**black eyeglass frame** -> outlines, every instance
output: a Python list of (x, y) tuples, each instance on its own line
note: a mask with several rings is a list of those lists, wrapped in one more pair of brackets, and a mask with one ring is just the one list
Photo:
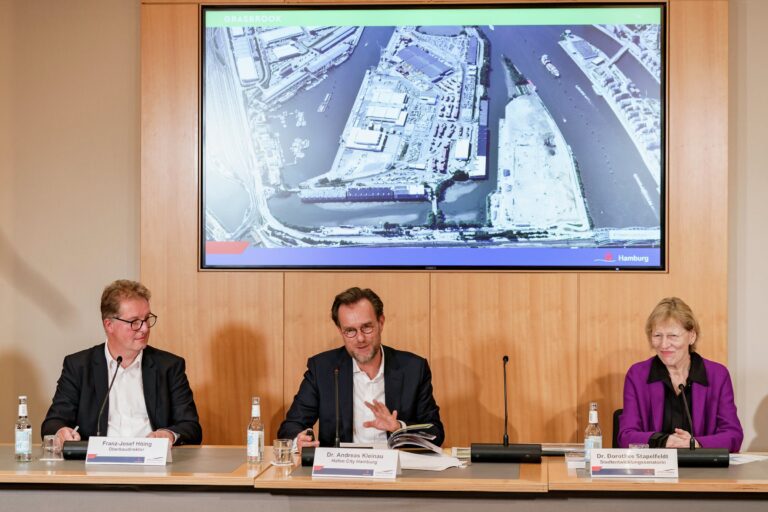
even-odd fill
[(133, 331), (139, 331), (144, 323), (146, 322), (149, 328), (151, 328), (156, 324), (157, 320), (157, 315), (151, 313), (144, 319), (126, 320), (115, 316), (111, 317), (122, 322), (128, 323)]

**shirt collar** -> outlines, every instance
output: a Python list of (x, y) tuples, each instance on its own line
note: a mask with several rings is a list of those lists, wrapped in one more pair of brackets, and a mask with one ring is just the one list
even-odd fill
[[(695, 382), (708, 387), (708, 381), (706, 371), (703, 363), (703, 359), (697, 352), (690, 353), (691, 361), (687, 383), (690, 384)], [(669, 373), (666, 367), (657, 355), (652, 362), (647, 382), (650, 383), (669, 379)]]
[[(385, 356), (382, 348), (380, 348), (381, 358), (381, 364), (378, 371), (376, 375), (372, 380), (377, 380), (383, 376), (385, 361)], [(353, 368), (353, 374), (364, 373), (360, 368), (356, 359), (352, 358)]]
[[(108, 342), (105, 342), (105, 358), (109, 369), (113, 368), (118, 363), (112, 356), (108, 348)], [(123, 369), (126, 370), (137, 367), (140, 367), (143, 357), (143, 351), (142, 349), (132, 363), (127, 367)]]

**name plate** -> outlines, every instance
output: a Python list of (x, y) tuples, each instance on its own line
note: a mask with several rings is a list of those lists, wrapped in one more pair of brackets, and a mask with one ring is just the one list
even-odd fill
[(139, 438), (89, 437), (86, 459), (86, 464), (117, 464), (163, 466), (168, 462), (172, 462), (170, 441), (166, 438)]
[(671, 449), (593, 449), (591, 453), (591, 461), (587, 461), (590, 468), (591, 477), (674, 478), (678, 478), (678, 469), (677, 450)]
[(400, 472), (399, 459), (399, 454), (398, 450), (380, 449), (328, 448), (316, 448), (312, 473), (312, 478), (352, 478), (375, 479), (395, 479)]

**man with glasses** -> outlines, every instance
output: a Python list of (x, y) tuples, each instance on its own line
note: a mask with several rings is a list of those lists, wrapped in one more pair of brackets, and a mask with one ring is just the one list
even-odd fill
[[(107, 342), (65, 357), (62, 371), (53, 400), (41, 428), (41, 435), (57, 435), (59, 442), (84, 439), (97, 434), (113, 437), (166, 437), (174, 444), (201, 444), (202, 431), (193, 397), (185, 371), (185, 361), (176, 355), (148, 346), (150, 331), (158, 319), (150, 310), (150, 291), (140, 283), (128, 280), (117, 280), (104, 289), (101, 299), (102, 322)], [(99, 410), (106, 397), (109, 383), (115, 378), (98, 425)]]
[[(382, 301), (373, 290), (353, 287), (337, 295), (331, 309), (331, 316), (338, 329), (343, 346), (314, 356), (308, 360), (306, 373), (292, 404), (278, 432), (278, 438), (295, 438), (298, 447), (334, 446), (336, 439), (336, 393), (338, 389), (339, 429), (339, 442), (373, 443), (386, 442), (388, 434), (408, 424), (432, 423), (435, 444), (441, 445), (445, 437), (437, 405), (433, 396), (430, 369), (426, 359), (411, 353), (397, 350), (380, 344), (385, 320)], [(315, 441), (309, 431), (319, 418), (319, 439)]]

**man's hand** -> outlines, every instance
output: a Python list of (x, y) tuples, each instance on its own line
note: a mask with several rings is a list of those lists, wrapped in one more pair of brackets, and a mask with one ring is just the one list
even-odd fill
[(308, 435), (307, 431), (303, 431), (296, 437), (296, 445), (300, 453), (304, 447), (319, 447), (319, 441), (315, 440), (313, 435)]
[(367, 407), (373, 412), (375, 417), (374, 420), (364, 422), (363, 426), (367, 428), (375, 428), (383, 431), (392, 432), (401, 428), (401, 424), (397, 419), (397, 411), (390, 412), (384, 403), (382, 403), (374, 399), (372, 403), (364, 402)]
[(81, 440), (80, 434), (73, 429), (68, 427), (61, 427), (56, 433), (57, 441), (60, 446), (63, 446), (64, 441), (77, 441)]
[(169, 439), (171, 445), (173, 445), (175, 441), (174, 433), (169, 430), (165, 429), (159, 429), (148, 434), (146, 438), (165, 438)]

